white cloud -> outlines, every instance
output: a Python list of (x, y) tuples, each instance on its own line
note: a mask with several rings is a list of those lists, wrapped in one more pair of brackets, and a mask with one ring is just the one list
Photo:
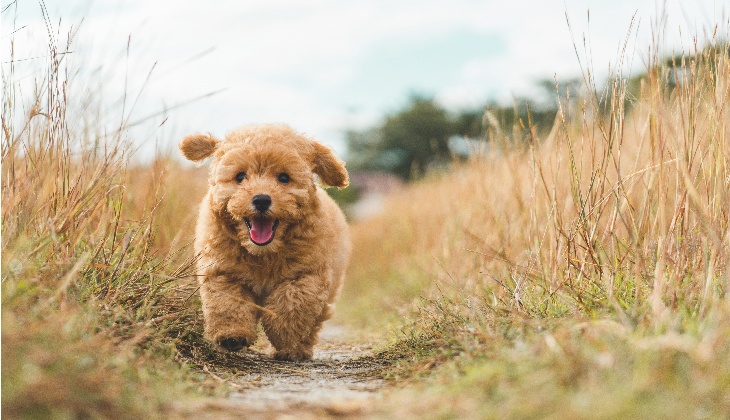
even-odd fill
[[(341, 149), (342, 131), (348, 124), (364, 125), (375, 120), (382, 108), (393, 109), (404, 102), (401, 94), (414, 86), (384, 89), (366, 85), (355, 94), (346, 88), (361, 83), (363, 63), (375, 54), (375, 47), (391, 44), (409, 45), (421, 39), (435, 39), (459, 31), (498, 35), (506, 47), (501, 53), (466, 60), (445, 84), (433, 92), (440, 101), (451, 107), (475, 106), (489, 98), (509, 99), (512, 95), (530, 94), (537, 79), (574, 77), (579, 71), (573, 44), (575, 40), (584, 66), (590, 64), (599, 78), (606, 74), (609, 61), (615, 62), (635, 11), (638, 27), (629, 40), (630, 50), (640, 53), (633, 61), (633, 71), (641, 71), (657, 13), (654, 0), (559, 0), (491, 1), (454, 0), (447, 2), (436, 0), (395, 2), (383, 0), (364, 2), (322, 0), (303, 2), (294, 0), (260, 1), (213, 0), (209, 1), (140, 0), (118, 1), (58, 0), (48, 7), (54, 25), (86, 16), (73, 61), (88, 68), (104, 66), (103, 80), (108, 98), (120, 98), (126, 78), (128, 93), (133, 96), (140, 90), (151, 67), (158, 63), (135, 111), (140, 116), (217, 89), (226, 89), (222, 93), (170, 112), (171, 137), (197, 130), (221, 134), (241, 124), (265, 121), (284, 121)], [(666, 48), (690, 47), (690, 35), (715, 22), (721, 23), (720, 33), (728, 34), (727, 19), (718, 21), (728, 10), (727, 3), (705, 0), (680, 4), (680, 0), (667, 1)], [(22, 0), (17, 26), (29, 25), (12, 37), (6, 37), (12, 26), (12, 11), (3, 15), (3, 53), (7, 52), (9, 39), (15, 39), (18, 51), (32, 54), (30, 45), (43, 43), (48, 36), (36, 3)], [(382, 62), (382, 77), (387, 79), (390, 63)], [(573, 31), (573, 40), (566, 24), (566, 6)], [(126, 41), (131, 33), (130, 56), (126, 57)], [(189, 59), (212, 48), (211, 52), (195, 61)], [(590, 48), (584, 51), (583, 34)]]

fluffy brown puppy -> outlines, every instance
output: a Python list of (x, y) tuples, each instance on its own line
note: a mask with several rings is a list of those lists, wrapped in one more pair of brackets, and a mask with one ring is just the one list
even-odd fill
[(310, 360), (323, 322), (333, 315), (333, 305), (341, 287), (351, 248), (346, 221), (339, 207), (315, 182), (315, 173), (323, 184), (339, 187), (348, 186), (348, 175), (343, 163), (326, 147), (282, 125), (250, 126), (233, 132), (221, 141), (209, 135), (196, 134), (185, 137), (178, 146), (187, 159), (199, 161), (213, 155), (209, 175), (209, 189), (201, 205), (196, 231), (195, 250), (199, 256), (198, 271), (206, 338), (230, 351), (236, 351), (255, 342), (259, 318), (275, 351), (274, 358), (288, 360)]

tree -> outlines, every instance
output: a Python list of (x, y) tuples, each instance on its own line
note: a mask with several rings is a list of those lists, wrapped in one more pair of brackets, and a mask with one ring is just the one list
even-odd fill
[(518, 142), (529, 137), (533, 125), (538, 130), (548, 130), (552, 127), (557, 111), (557, 99), (549, 101), (545, 104), (539, 104), (527, 98), (516, 98), (513, 105), (488, 104), (482, 108), (464, 110), (458, 113), (450, 114), (432, 99), (414, 95), (404, 109), (385, 117), (382, 123), (374, 127), (361, 131), (348, 131), (347, 136), (349, 154), (348, 161), (348, 169), (391, 172), (406, 180), (412, 180), (424, 175), (430, 168), (443, 166), (452, 161), (452, 151), (449, 146), (449, 139), (456, 136), (478, 141), (488, 141), (493, 137), (488, 134), (491, 124), (496, 124), (498, 129), (510, 134), (512, 141)]
[[(377, 133), (371, 133), (370, 147), (362, 148), (362, 140), (359, 146), (350, 141), (351, 149), (363, 151), (369, 150), (377, 155), (373, 157), (372, 165), (392, 172), (407, 180), (423, 175), (431, 164), (449, 161), (450, 153), (448, 146), (448, 139), (453, 133), (453, 124), (447, 112), (432, 100), (418, 96), (413, 96), (407, 108), (393, 115), (387, 117)], [(348, 136), (352, 140), (357, 136)]]

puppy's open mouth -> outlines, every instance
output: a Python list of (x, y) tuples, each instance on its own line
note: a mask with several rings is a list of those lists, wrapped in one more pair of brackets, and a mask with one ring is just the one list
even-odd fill
[(264, 246), (270, 243), (274, 238), (275, 233), (279, 223), (279, 219), (271, 219), (263, 217), (255, 217), (251, 218), (243, 218), (248, 228), (251, 241), (258, 246)]

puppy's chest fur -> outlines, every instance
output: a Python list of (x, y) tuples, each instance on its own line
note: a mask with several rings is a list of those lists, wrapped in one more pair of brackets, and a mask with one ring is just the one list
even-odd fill
[(304, 264), (302, 256), (288, 255), (283, 254), (258, 256), (244, 253), (239, 257), (237, 269), (238, 273), (236, 280), (244, 287), (254, 294), (257, 299), (265, 299), (275, 287), (282, 283), (295, 281), (314, 272), (312, 267)]
[(313, 227), (306, 223), (288, 228), (286, 234), (282, 233), (283, 246), (277, 252), (257, 254), (250, 254), (239, 242), (236, 236), (227, 233), (227, 229), (219, 220), (214, 225), (206, 225), (206, 234), (199, 236), (203, 239), (196, 246), (203, 256), (200, 262), (200, 267), (206, 267), (202, 270), (207, 276), (216, 277), (221, 275), (252, 293), (259, 303), (269, 295), (276, 286), (286, 282), (294, 282), (306, 276), (314, 275), (320, 278), (325, 288), (331, 280), (325, 274), (324, 260), (316, 257), (325, 253), (321, 244), (313, 240), (315, 233)]

